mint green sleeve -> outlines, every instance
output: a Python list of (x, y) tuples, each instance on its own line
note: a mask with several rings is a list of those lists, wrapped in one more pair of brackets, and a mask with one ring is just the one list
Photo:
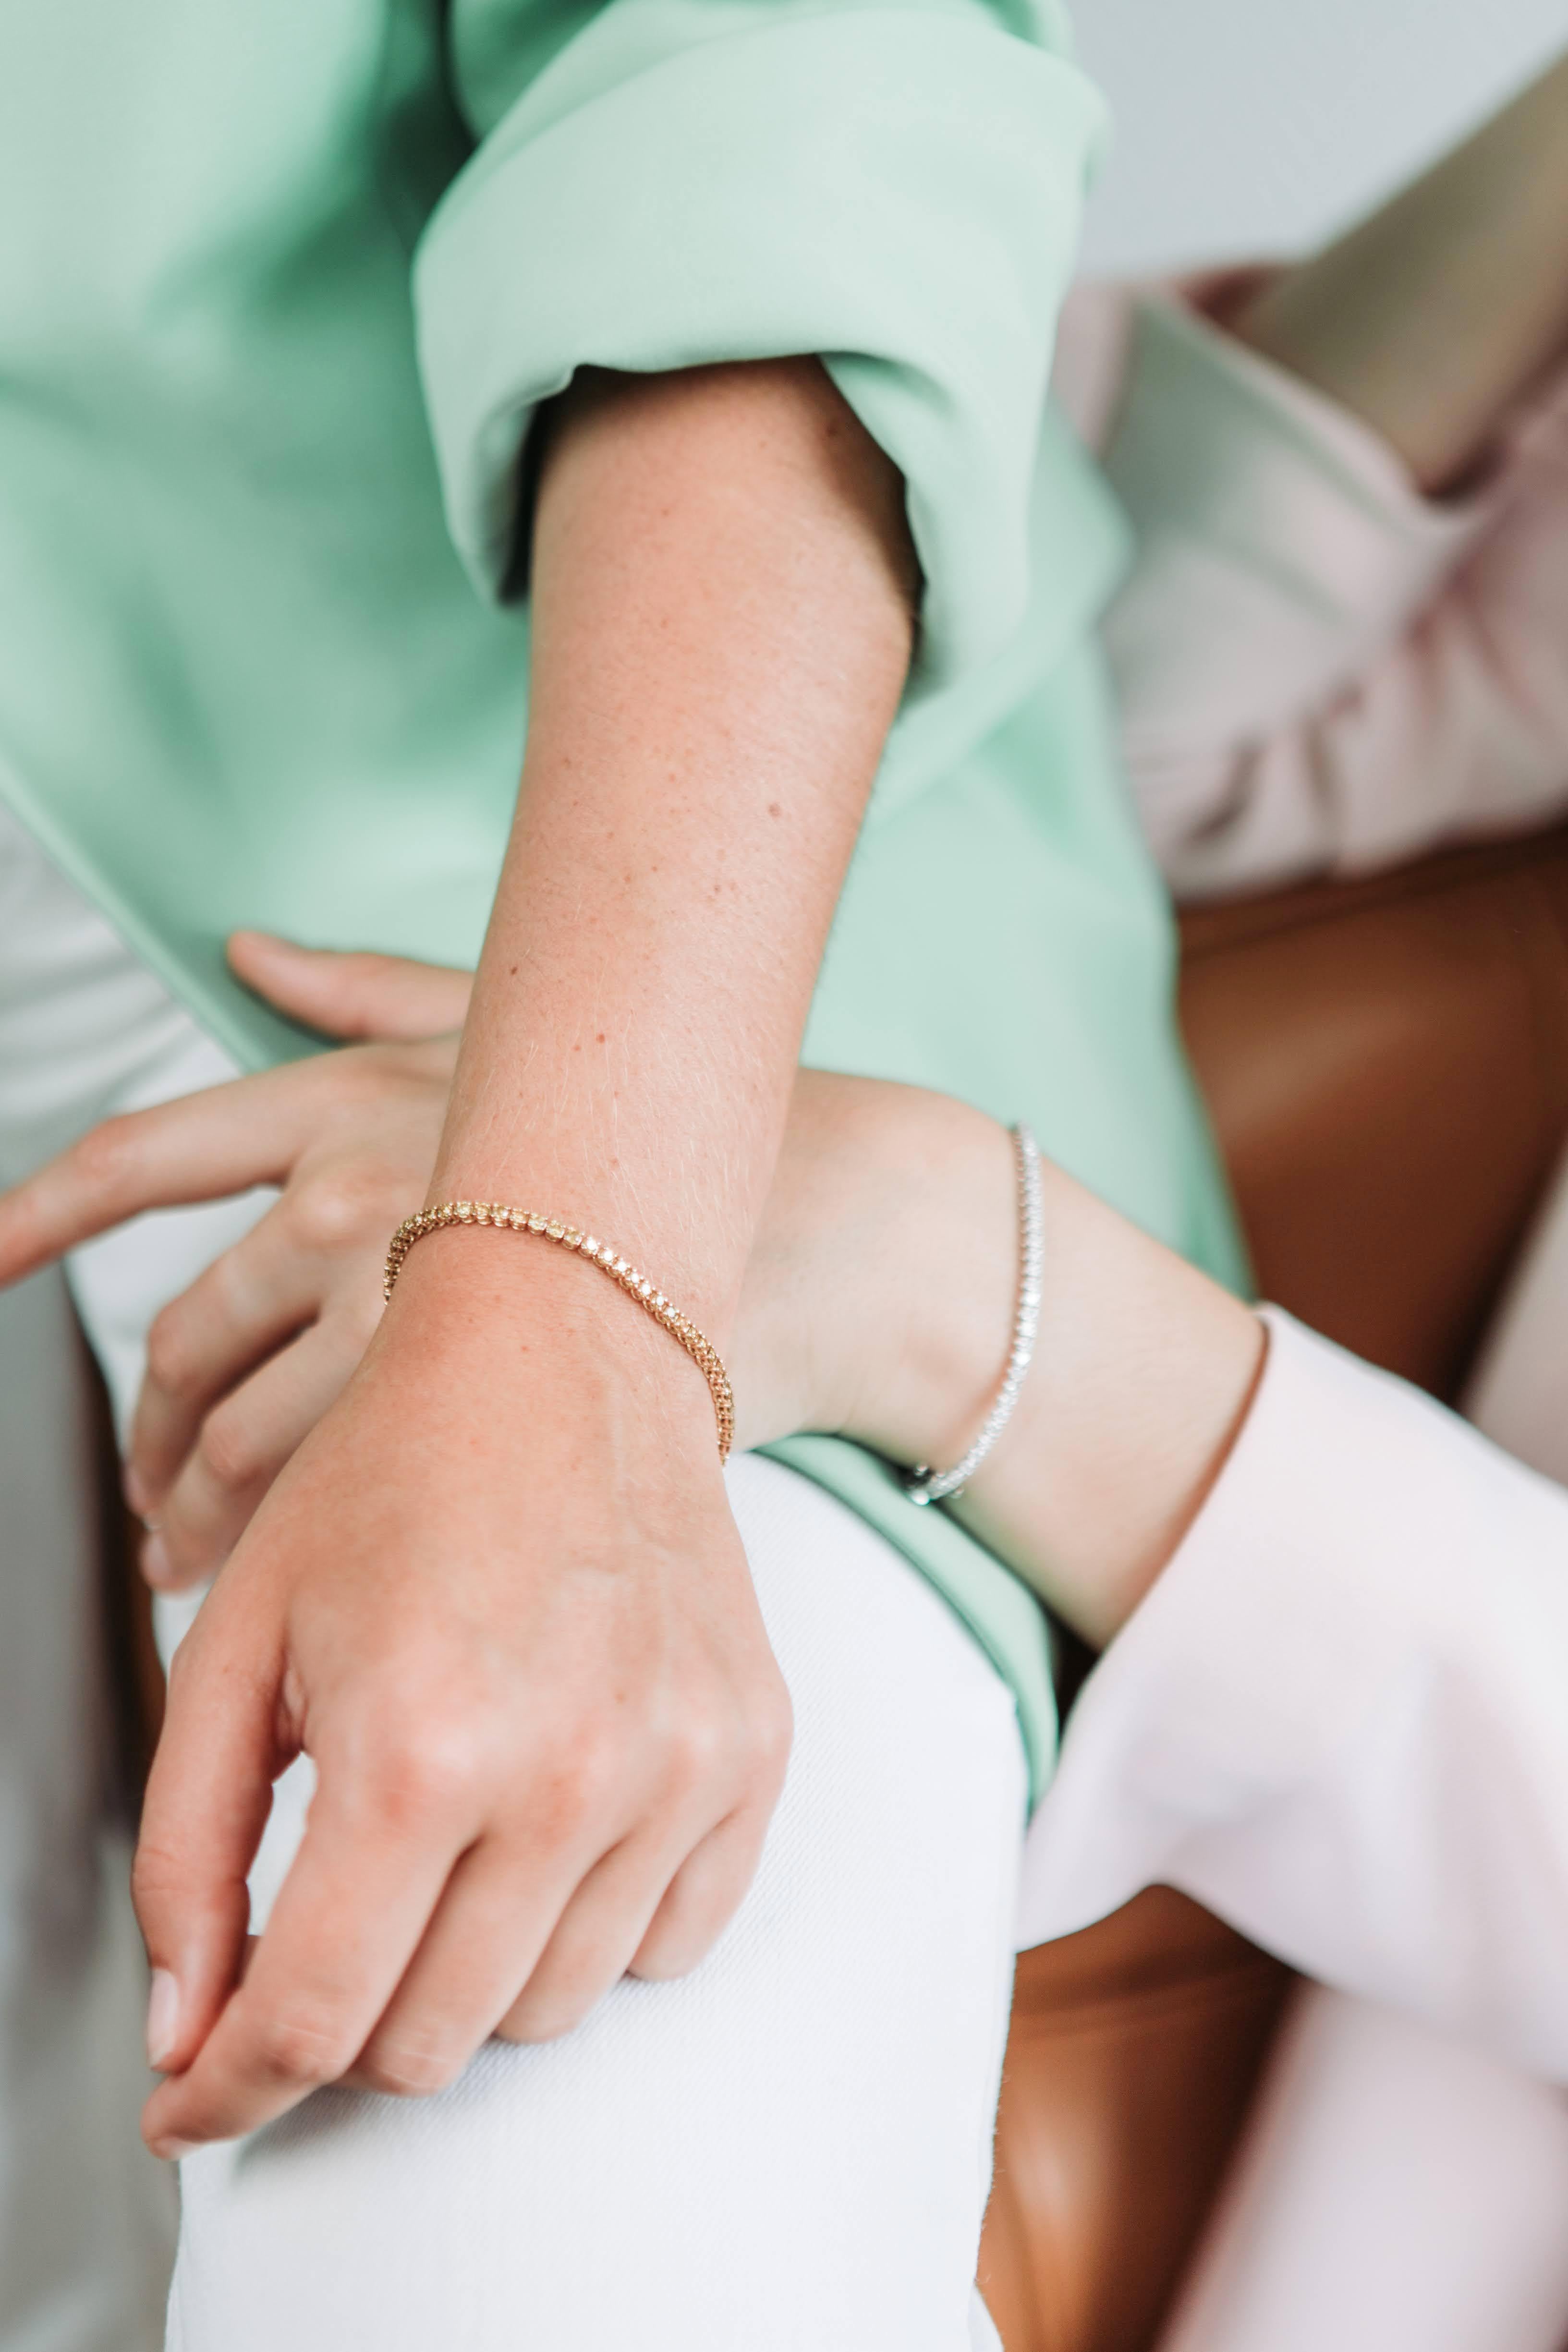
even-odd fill
[(1039, 545), (1030, 511), (1057, 310), (1073, 264), (1084, 184), (1100, 134), (1101, 110), (1055, 15), (1009, 16), (967, 0), (891, 5), (794, 0), (615, 0), (597, 9), (524, 0), (455, 0), (450, 34), (453, 83), (478, 145), (427, 225), (414, 270), (421, 364), (451, 530), (467, 566), (489, 594), (501, 594), (514, 546), (523, 447), (531, 413), (586, 363), (635, 372), (807, 352), (821, 353), (845, 396), (904, 475), (911, 529), (925, 578), (920, 681), (937, 688), (997, 661), (1036, 605)]

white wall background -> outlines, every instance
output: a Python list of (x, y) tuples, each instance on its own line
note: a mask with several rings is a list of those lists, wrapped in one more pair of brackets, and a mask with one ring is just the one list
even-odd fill
[(1114, 150), (1090, 215), (1088, 264), (1110, 270), (1232, 253), (1292, 249), (1352, 214), (1481, 116), (1568, 41), (1568, 0), (1071, 0), (1081, 57), (1110, 100), (1117, 125)]

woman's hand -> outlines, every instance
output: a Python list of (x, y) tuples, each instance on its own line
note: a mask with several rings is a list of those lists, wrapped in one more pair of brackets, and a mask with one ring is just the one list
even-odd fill
[[(189, 1578), (216, 1569), (285, 1462), (351, 1378), (378, 1318), (386, 1241), (425, 1187), (447, 1102), (450, 1047), (420, 1038), (461, 1018), (467, 976), (389, 958), (333, 956), (252, 938), (234, 943), (236, 968), (278, 1007), (329, 1034), (373, 1042), (134, 1115), (87, 1139), (0, 1202), (0, 1279), (8, 1280), (141, 1210), (280, 1182), (280, 1204), (161, 1317), (132, 1454), (139, 1488), (152, 1492), (170, 1555)], [(982, 1417), (1005, 1356), (1016, 1280), (1013, 1153), (996, 1124), (961, 1104), (915, 1089), (803, 1070), (728, 1352), (742, 1449), (807, 1429), (842, 1433), (902, 1463), (958, 1458)], [(1047, 1164), (1048, 1276), (1037, 1357), (1013, 1426), (958, 1510), (1093, 1643), (1110, 1639), (1169, 1557), (1234, 1433), (1261, 1357), (1261, 1328), (1249, 1311)], [(265, 1329), (289, 1335), (258, 1365)]]
[[(168, 1718), (148, 1790), (134, 1879), (138, 1910), (159, 1982), (157, 2063), (170, 2076), (150, 2102), (143, 2128), (158, 2152), (254, 2128), (316, 2087), (345, 2077), (386, 2092), (430, 2092), (453, 2079), (487, 2035), (533, 2040), (564, 2032), (626, 1973), (673, 1976), (700, 1958), (748, 1885), (785, 1767), (790, 1712), (723, 1492), (707, 1387), (679, 1349), (604, 1278), (565, 1255), (489, 1234), (448, 1232), (420, 1244), (364, 1363), (271, 1489), (175, 1658)], [(246, 1883), (274, 1777), (302, 1748), (319, 1776), (304, 1839), (243, 1982), (237, 1983), (247, 1919)], [(520, 1353), (537, 1370), (527, 1416), (506, 1411)], [(352, 1517), (334, 1508), (345, 1460), (361, 1499)], [(586, 1393), (598, 1426), (580, 1425)]]
[[(710, 1393), (688, 1359), (601, 1276), (529, 1242), (448, 1232), (426, 1240), (399, 1283), (396, 1349), (374, 1345), (389, 1234), (425, 1192), (449, 1095), (452, 1045), (417, 1033), (461, 1019), (467, 976), (374, 958), (331, 958), (252, 939), (234, 946), (240, 973), (296, 1017), (377, 1041), (132, 1116), (87, 1139), (0, 1203), (0, 1280), (146, 1208), (280, 1183), (279, 1204), (163, 1316), (137, 1422), (137, 1482), (157, 1493), (182, 1565), (198, 1574), (254, 1523), (178, 1655), (135, 1866), (136, 1902), (156, 1974), (154, 2062), (170, 2074), (145, 2119), (161, 2152), (253, 2128), (321, 2084), (343, 2078), (395, 2093), (439, 2088), (488, 2035), (537, 2040), (568, 2029), (624, 1974), (679, 1975), (702, 1957), (749, 1883), (786, 1762), (791, 1718), (720, 1475)], [(247, 1878), (275, 1777), (303, 1749), (319, 1773), (307, 1837), (242, 1984)], [(365, 1497), (321, 1559), (346, 1457)], [(521, 1418), (494, 1410), (530, 1358), (535, 1409)], [(260, 1511), (257, 1493), (318, 1423)], [(574, 1476), (588, 1439), (609, 1476)]]
[(347, 1383), (381, 1318), (381, 1273), (391, 1232), (426, 1196), (447, 1107), (457, 1042), (471, 985), (470, 975), (388, 957), (326, 955), (255, 935), (239, 935), (230, 945), (237, 973), (287, 1014), (353, 1045), (108, 1122), (0, 1202), (0, 1280), (9, 1280), (141, 1212), (279, 1185), (281, 1196), (251, 1231), (160, 1314), (150, 1331), (147, 1370), (130, 1442), (126, 1484), (132, 1506), (153, 1525), (142, 1565), (153, 1586), (175, 1590), (210, 1578), (228, 1555), (277, 1475)]

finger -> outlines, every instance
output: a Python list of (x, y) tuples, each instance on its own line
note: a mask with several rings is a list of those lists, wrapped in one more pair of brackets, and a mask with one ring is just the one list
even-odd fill
[(143, 2112), (143, 2135), (157, 2154), (253, 2130), (351, 2069), (408, 1965), (458, 1858), (478, 1836), (481, 1789), (465, 1725), (387, 1736), (392, 1709), (380, 1706), (375, 1732), (321, 1759), (319, 1783), (303, 1839), (243, 1984), (233, 1992), (186, 2072), (161, 2085)]
[(662, 1831), (657, 1842), (633, 1837), (605, 1856), (575, 1890), (524, 1985), (494, 2029), (500, 2039), (516, 2042), (538, 2042), (556, 2038), (574, 2028), (626, 1974), (671, 1884), (691, 1847), (690, 1839), (673, 1840)]
[(136, 1409), (130, 1450), (140, 1507), (155, 1510), (197, 1443), (198, 1432), (217, 1402), (306, 1326), (330, 1319), (336, 1348), (351, 1347), (356, 1362), (381, 1319), (381, 1255), (396, 1203), (328, 1168), (309, 1178), (295, 1177), (280, 1202), (157, 1316), (149, 1333), (146, 1372)]
[(328, 1272), (320, 1258), (295, 1246), (276, 1207), (238, 1243), (212, 1264), (186, 1291), (159, 1312), (148, 1335), (146, 1372), (136, 1406), (128, 1456), (139, 1499), (146, 1510), (157, 1510), (194, 1450), (203, 1424), (214, 1406), (321, 1313)]
[(772, 1795), (767, 1803), (738, 1808), (693, 1850), (671, 1881), (634, 1955), (627, 1960), (627, 1971), (642, 1979), (663, 1981), (689, 1972), (706, 1956), (740, 1906), (754, 1879), (773, 1808)]
[(144, 1111), (121, 1115), (101, 1124), (0, 1199), (0, 1286), (15, 1282), (75, 1246), (151, 1209), (229, 1197), (260, 1185), (281, 1183), (319, 1122), (322, 1092), (332, 1074), (325, 1056), (226, 1083)]
[(233, 1550), (278, 1475), (342, 1392), (361, 1360), (365, 1343), (359, 1326), (345, 1315), (335, 1315), (312, 1328), (266, 1363), (205, 1416), (189, 1457), (158, 1507), (157, 1528), (142, 1554), (142, 1574), (158, 1590), (179, 1590), (213, 1576)]
[(277, 1749), (277, 1702), (279, 1671), (276, 1650), (248, 1672), (238, 1670), (228, 1652), (221, 1613), (215, 1602), (213, 1617), (194, 1626), (173, 1663), (164, 1723), (149, 1780), (132, 1876), (132, 1892), (154, 1979), (149, 2015), (149, 2060), (161, 2070), (187, 2066), (211, 2028), (243, 1965), (248, 1906), (246, 1880), (270, 1808), (272, 1782), (285, 1759)]
[(258, 931), (233, 933), (227, 947), (231, 967), (246, 985), (291, 1018), (340, 1040), (414, 1041), (446, 1034), (463, 1026), (473, 981), (469, 972), (398, 957), (311, 949)]
[(410, 1965), (362, 2052), (350, 2078), (356, 2085), (402, 2096), (430, 2094), (449, 2084), (494, 2031), (532, 1973), (583, 1876), (580, 1853), (549, 1855), (498, 1837), (463, 1857)]

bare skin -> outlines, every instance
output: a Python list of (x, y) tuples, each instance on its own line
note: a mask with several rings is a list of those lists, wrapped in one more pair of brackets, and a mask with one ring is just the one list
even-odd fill
[[(162, 1316), (132, 1445), (132, 1478), (182, 1564), (165, 1580), (189, 1584), (220, 1568), (268, 1485), (350, 1377), (379, 1318), (385, 1240), (404, 1204), (421, 1192), (440, 1135), (468, 976), (389, 959), (336, 957), (247, 935), (234, 943), (236, 966), (284, 1011), (355, 1042), (349, 1053), (252, 1077), (119, 1121), (110, 1152), (90, 1137), (0, 1202), (0, 1279), (10, 1279), (141, 1210), (278, 1183), (282, 1201)], [(1013, 1150), (1003, 1129), (966, 1106), (916, 1089), (803, 1070), (743, 1286), (730, 1348), (742, 1448), (809, 1428), (839, 1432), (905, 1464), (961, 1454), (993, 1392), (1005, 1350), (1017, 1279)], [(1112, 1638), (1169, 1559), (1228, 1451), (1262, 1361), (1262, 1328), (1250, 1310), (1047, 1164), (1044, 1175), (1049, 1273), (1037, 1356), (1013, 1423), (957, 1510), (1097, 1647)], [(540, 1244), (475, 1234), (469, 1248), (537, 1250)]]
[(1356, 412), (1402, 454), (1418, 485), (1436, 495), (1461, 485), (1485, 464), (1501, 421), (1568, 343), (1568, 61), (1563, 58), (1467, 142), (1375, 214), (1306, 263), (1274, 274), (1225, 321), (1232, 333)]
[[(457, 1234), (423, 1244), (354, 1373), (266, 1495), (180, 1659), (145, 1812), (134, 1887), (157, 1983), (156, 2057), (168, 2073), (143, 2125), (159, 2153), (253, 2128), (350, 2069), (383, 2090), (427, 2090), (453, 2078), (487, 2034), (545, 2037), (568, 2028), (628, 1969), (660, 1977), (692, 1966), (747, 1887), (787, 1759), (790, 1715), (721, 1482), (710, 1401), (700, 1373), (615, 1289), (549, 1251), (476, 1252)], [(723, 1344), (783, 1133), (802, 1028), (828, 923), (910, 654), (914, 583), (899, 479), (812, 361), (789, 361), (653, 379), (588, 379), (563, 402), (548, 441), (534, 535), (532, 710), (520, 803), (431, 1179), (435, 1193), (541, 1201), (616, 1241)], [(245, 1875), (278, 1769), (303, 1746), (321, 1773), (308, 1835), (244, 1980)]]

